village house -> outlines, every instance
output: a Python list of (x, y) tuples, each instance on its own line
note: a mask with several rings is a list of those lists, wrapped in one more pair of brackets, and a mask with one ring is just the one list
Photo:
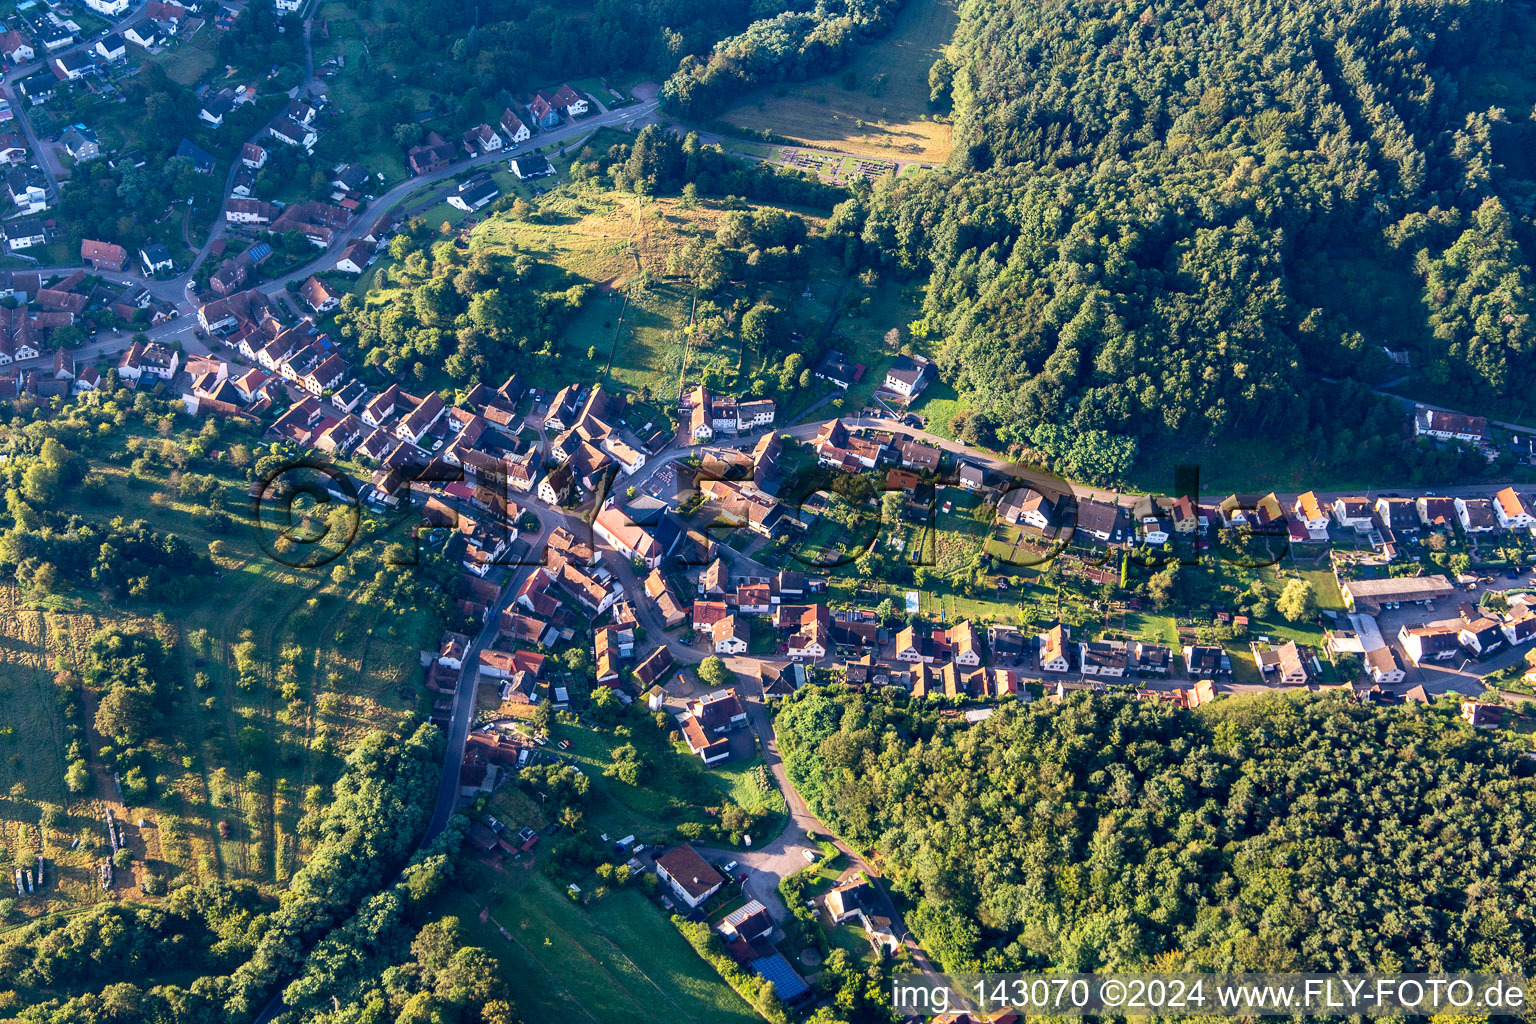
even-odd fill
[(335, 269), (342, 272), (355, 275), (360, 274), (373, 260), (375, 250), (374, 244), (364, 239), (358, 239), (348, 245), (336, 262)]
[(1226, 651), (1219, 647), (1195, 645), (1185, 645), (1182, 650), (1188, 675), (1194, 679), (1208, 678), (1214, 680), (1231, 679), (1232, 675), (1231, 657)]
[(26, 38), (13, 28), (0, 35), (0, 55), (4, 56), (7, 62), (15, 66), (31, 63), (35, 58), (35, 51)]
[(711, 630), (715, 654), (736, 655), (746, 654), (749, 646), (748, 626), (745, 620), (731, 614), (714, 623)]
[(594, 532), (628, 559), (641, 562), (647, 569), (655, 569), (663, 556), (660, 546), (652, 534), (632, 521), (623, 511), (613, 505), (611, 498), (593, 520)]
[(1450, 529), (1457, 515), (1454, 499), (1448, 497), (1425, 496), (1415, 499), (1415, 506), (1421, 525), (1429, 529)]
[(1283, 686), (1296, 687), (1306, 685), (1310, 676), (1308, 661), (1303, 655), (1301, 650), (1293, 640), (1277, 648), (1272, 647), (1257, 650), (1256, 662), (1262, 674), (1274, 676), (1274, 683)]
[(1487, 436), (1488, 431), (1486, 418), (1436, 410), (1420, 405), (1414, 409), (1414, 427), (1416, 436), (1428, 436), (1443, 440), (1457, 440), (1475, 444), (1481, 443)]
[(1326, 537), (1327, 530), (1331, 520), (1332, 508), (1325, 509), (1314, 491), (1308, 491), (1298, 496), (1292, 510), (1294, 515), (1299, 523), (1305, 527), (1314, 538)]
[(860, 875), (837, 885), (828, 892), (825, 898), (826, 912), (835, 924), (841, 924), (856, 920), (863, 929), (867, 938), (881, 955), (895, 955), (900, 945), (890, 918), (884, 909), (883, 902), (872, 884)]
[(1154, 546), (1162, 546), (1172, 538), (1173, 530), (1172, 520), (1161, 501), (1167, 501), (1148, 495), (1139, 497), (1132, 508), (1131, 514), (1136, 532), (1143, 543)]
[(1400, 683), (1406, 678), (1406, 673), (1399, 663), (1397, 657), (1390, 647), (1384, 646), (1370, 650), (1365, 653), (1365, 668), (1368, 675), (1376, 684), (1384, 686)]
[(725, 879), (689, 845), (684, 844), (673, 848), (657, 857), (655, 863), (658, 877), (668, 885), (675, 897), (690, 909), (696, 909), (724, 885)]
[(1118, 545), (1127, 539), (1129, 523), (1125, 508), (1119, 505), (1087, 499), (1082, 499), (1077, 502), (1076, 529), (1078, 534), (1086, 534), (1104, 543)]
[(149, 244), (140, 249), (141, 262), (147, 275), (153, 276), (157, 273), (173, 271), (174, 267), (174, 262), (168, 249), (164, 244), (158, 242)]
[(1362, 497), (1340, 497), (1332, 504), (1332, 512), (1335, 521), (1340, 528), (1363, 532), (1372, 528), (1373, 524), (1371, 501)]
[(504, 143), (501, 135), (489, 125), (483, 123), (465, 132), (461, 138), (461, 143), (470, 157), (501, 151)]
[(118, 377), (123, 380), (137, 383), (145, 373), (167, 381), (174, 377), (181, 362), (180, 353), (154, 342), (135, 342), (120, 358), (117, 368)]
[(1070, 632), (1069, 627), (1059, 624), (1051, 629), (1038, 635), (1039, 665), (1041, 671), (1063, 673), (1071, 670), (1068, 643)]
[(430, 131), (422, 144), (409, 148), (406, 160), (413, 175), (426, 175), (437, 171), (449, 165), (457, 155), (456, 148), (435, 131)]
[(1056, 524), (1056, 514), (1055, 503), (1040, 492), (1026, 486), (1021, 486), (1009, 490), (1003, 494), (997, 506), (996, 516), (1006, 523), (1031, 527), (1036, 530), (1045, 531), (1054, 528)]
[(467, 212), (477, 211), (500, 196), (499, 188), (489, 175), (478, 175), (460, 184), (455, 192), (449, 196), (446, 201), (449, 205)]
[(898, 355), (893, 361), (884, 378), (884, 388), (908, 400), (917, 396), (926, 386), (932, 374), (930, 361), (922, 356)]
[(1130, 666), (1128, 651), (1124, 641), (1097, 641), (1079, 642), (1078, 647), (1081, 670), (1084, 675), (1112, 678), (1124, 677)]
[(98, 271), (121, 272), (127, 260), (126, 250), (120, 245), (87, 239), (81, 243), (81, 258), (83, 263)]
[(1536, 525), (1536, 502), (1530, 494), (1520, 494), (1512, 487), (1505, 487), (1494, 496), (1492, 506), (1499, 526), (1507, 530), (1528, 529)]
[(340, 304), (340, 296), (326, 287), (327, 286), (312, 274), (300, 288), (298, 293), (301, 301), (318, 315), (326, 314), (338, 308)]
[(528, 153), (510, 160), (508, 165), (509, 171), (520, 180), (531, 180), (554, 173), (554, 168), (543, 155), (536, 153)]
[(1499, 522), (1492, 502), (1487, 499), (1476, 498), (1468, 499), (1459, 497), (1454, 499), (1457, 517), (1464, 531), (1470, 534), (1489, 533), (1498, 528)]
[(508, 145), (514, 146), (529, 140), (531, 132), (527, 125), (508, 107), (503, 111), (499, 123), (500, 129)]
[(123, 60), (126, 56), (126, 42), (123, 36), (115, 32), (111, 32), (99, 39), (94, 46), (95, 51), (102, 59), (112, 62)]
[(1410, 627), (1404, 623), (1396, 636), (1405, 653), (1416, 667), (1428, 662), (1443, 661), (1455, 657), (1460, 651), (1457, 629), (1439, 626)]
[(1412, 499), (1387, 497), (1377, 499), (1375, 506), (1376, 517), (1383, 528), (1391, 532), (1394, 536), (1418, 532), (1421, 526), (1415, 503)]

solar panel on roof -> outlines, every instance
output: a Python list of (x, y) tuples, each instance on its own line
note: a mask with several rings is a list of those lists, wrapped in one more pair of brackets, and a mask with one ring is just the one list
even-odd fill
[(775, 992), (779, 999), (789, 1001), (808, 991), (808, 987), (793, 969), (781, 953), (761, 958), (752, 962), (751, 967), (753, 971), (774, 984)]

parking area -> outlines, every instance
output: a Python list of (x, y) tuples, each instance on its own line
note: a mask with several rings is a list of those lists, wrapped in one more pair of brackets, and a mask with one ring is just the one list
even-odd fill
[[(1527, 647), (1506, 647), (1484, 660), (1475, 660), (1462, 653), (1444, 662), (1429, 662), (1417, 667), (1411, 662), (1397, 636), (1404, 625), (1411, 629), (1427, 626), (1459, 629), (1463, 623), (1457, 606), (1447, 607), (1445, 601), (1429, 605), (1407, 604), (1399, 608), (1382, 610), (1376, 617), (1381, 632), (1407, 674), (1402, 687), (1422, 685), (1432, 696), (1452, 692), (1475, 696), (1485, 691), (1479, 678), (1523, 661)], [(1476, 603), (1483, 590), (1505, 590), (1511, 581), (1498, 581), (1504, 585), (1490, 584), (1473, 591), (1464, 591), (1467, 603)]]

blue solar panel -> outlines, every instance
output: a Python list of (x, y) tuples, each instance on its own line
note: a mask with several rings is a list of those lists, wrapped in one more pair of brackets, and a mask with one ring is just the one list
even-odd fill
[(779, 999), (789, 1001), (808, 991), (808, 987), (782, 955), (777, 953), (771, 956), (760, 958), (752, 962), (751, 967), (753, 971), (773, 983)]

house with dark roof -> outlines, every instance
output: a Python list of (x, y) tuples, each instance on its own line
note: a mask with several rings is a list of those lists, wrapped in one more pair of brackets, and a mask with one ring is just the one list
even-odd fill
[(503, 113), (499, 122), (499, 127), (506, 140), (508, 145), (516, 145), (526, 141), (531, 137), (531, 131), (521, 118), (508, 107)]
[(728, 939), (739, 938), (748, 942), (770, 934), (773, 928), (773, 921), (766, 908), (760, 901), (753, 899), (730, 913), (720, 922), (719, 931)]
[(456, 147), (442, 138), (436, 131), (430, 132), (422, 144), (410, 148), (407, 153), (407, 161), (412, 173), (416, 175), (430, 174), (449, 165), (457, 155)]
[(216, 161), (212, 155), (186, 138), (182, 138), (179, 143), (174, 157), (188, 159), (199, 173), (211, 173), (215, 165)]
[(696, 909), (724, 885), (725, 879), (691, 845), (683, 844), (669, 850), (657, 857), (655, 861), (658, 877), (669, 886), (675, 896), (690, 909)]
[(448, 204), (466, 212), (475, 212), (500, 196), (499, 188), (488, 174), (476, 176), (460, 184), (455, 192), (446, 199)]
[(906, 399), (911, 399), (920, 393), (927, 385), (932, 375), (931, 362), (923, 356), (898, 355), (887, 371), (884, 382), (884, 388)]
[(509, 161), (509, 170), (521, 180), (528, 180), (548, 175), (555, 170), (545, 157), (537, 153), (531, 153), (517, 157)]

